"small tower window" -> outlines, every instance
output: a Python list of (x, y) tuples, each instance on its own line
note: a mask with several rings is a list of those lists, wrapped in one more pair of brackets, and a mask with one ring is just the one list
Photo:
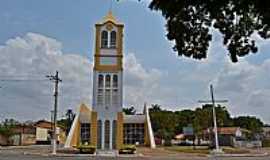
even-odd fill
[(113, 30), (110, 34), (110, 48), (116, 48), (116, 32), (114, 31)]
[(103, 75), (99, 75), (98, 80), (98, 86), (99, 88), (103, 88), (103, 82), (104, 84)]
[(108, 88), (110, 88), (111, 84), (110, 83), (111, 79), (110, 75), (106, 75), (105, 87)]
[(118, 76), (117, 75), (113, 75), (113, 87), (116, 88), (118, 87)]
[(108, 32), (106, 31), (102, 31), (101, 36), (101, 48), (108, 48)]

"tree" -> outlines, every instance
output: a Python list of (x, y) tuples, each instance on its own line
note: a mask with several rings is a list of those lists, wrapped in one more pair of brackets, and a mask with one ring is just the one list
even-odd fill
[(75, 114), (72, 109), (68, 109), (67, 111), (66, 109), (65, 118), (62, 119), (58, 121), (58, 124), (63, 126), (66, 130), (66, 134), (67, 136), (71, 128), (73, 121), (75, 117)]
[(11, 136), (13, 133), (12, 129), (17, 125), (20, 124), (19, 122), (13, 119), (5, 119), (4, 122), (3, 121), (1, 125), (0, 123), (0, 134), (1, 134), (7, 137)]
[(136, 113), (136, 111), (134, 107), (132, 106), (128, 108), (123, 108), (123, 112), (127, 115), (135, 115)]
[(223, 37), (223, 43), (227, 48), (232, 62), (237, 62), (239, 57), (245, 56), (251, 52), (256, 53), (258, 49), (255, 43), (255, 39), (252, 35), (256, 34), (265, 39), (270, 38), (270, 1), (256, 0), (207, 0), (203, 1), (199, 0), (172, 0), (168, 1), (162, 0), (152, 0), (149, 6), (151, 10), (161, 11), (162, 14), (167, 22), (166, 26), (168, 31), (167, 36), (168, 39), (175, 42), (173, 50), (178, 52), (179, 56), (191, 57), (195, 59), (202, 59), (207, 57), (207, 53), (212, 37), (212, 30), (214, 29), (220, 32)]
[(257, 134), (261, 132), (262, 132), (262, 127), (264, 126), (263, 122), (259, 119), (255, 117), (247, 116), (239, 116), (241, 117), (237, 117), (233, 119), (233, 122), (235, 126), (239, 126), (239, 127), (247, 129), (251, 131), (253, 135)]
[(175, 129), (177, 124), (177, 120), (175, 115), (174, 112), (165, 110), (162, 110), (160, 105), (158, 104), (154, 104), (150, 109), (149, 107), (149, 112), (151, 120), (151, 124), (155, 135), (157, 137), (165, 140), (167, 146), (168, 144), (169, 146), (171, 140), (175, 134)]
[(154, 112), (162, 111), (161, 106), (162, 105), (156, 104), (151, 104), (151, 108), (149, 108), (150, 113), (151, 111)]

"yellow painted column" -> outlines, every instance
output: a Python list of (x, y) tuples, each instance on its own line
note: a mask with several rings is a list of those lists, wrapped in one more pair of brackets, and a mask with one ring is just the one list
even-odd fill
[(91, 135), (90, 133), (91, 137), (91, 141), (90, 139), (91, 145), (93, 145), (97, 147), (97, 112), (93, 112), (92, 110), (91, 117)]
[(116, 149), (120, 149), (122, 147), (123, 143), (123, 114), (122, 112), (118, 112), (117, 119), (117, 138)]
[(149, 135), (148, 130), (147, 120), (145, 120), (144, 127), (144, 145), (146, 146), (150, 146), (150, 139)]

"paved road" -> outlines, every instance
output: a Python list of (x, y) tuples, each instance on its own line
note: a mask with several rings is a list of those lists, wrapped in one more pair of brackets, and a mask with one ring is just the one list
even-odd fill
[(129, 157), (125, 158), (121, 157), (114, 158), (110, 157), (56, 157), (46, 156), (28, 155), (18, 154), (1, 152), (0, 155), (0, 160), (270, 160), (270, 157), (214, 157), (168, 157)]

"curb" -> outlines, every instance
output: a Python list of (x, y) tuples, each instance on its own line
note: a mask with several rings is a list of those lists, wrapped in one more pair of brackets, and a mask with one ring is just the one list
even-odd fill
[(219, 154), (213, 155), (215, 154), (209, 155), (207, 156), (210, 157), (266, 157), (270, 155), (266, 152), (265, 153), (257, 154)]
[(109, 155), (105, 155), (89, 154), (67, 154), (59, 153), (55, 155), (54, 154), (46, 153), (48, 154), (44, 153), (35, 153), (23, 152), (24, 155), (33, 155), (47, 157), (98, 157), (96, 156), (101, 157), (113, 157), (128, 158), (139, 157), (143, 157), (143, 155), (142, 154), (132, 155), (119, 155), (113, 156)]

